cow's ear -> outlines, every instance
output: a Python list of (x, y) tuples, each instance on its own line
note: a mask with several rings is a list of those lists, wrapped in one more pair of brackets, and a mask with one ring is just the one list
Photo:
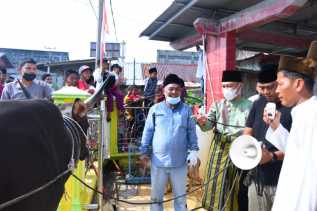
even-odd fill
[(73, 104), (72, 110), (72, 114), (73, 118), (77, 119), (78, 117), (81, 118), (82, 118), (87, 115), (88, 110), (86, 104), (80, 100), (81, 99), (76, 98)]

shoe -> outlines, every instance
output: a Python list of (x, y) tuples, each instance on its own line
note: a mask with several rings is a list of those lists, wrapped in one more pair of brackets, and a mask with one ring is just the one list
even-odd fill
[(107, 122), (110, 122), (111, 120), (111, 114), (109, 113), (107, 113), (107, 117), (106, 118)]

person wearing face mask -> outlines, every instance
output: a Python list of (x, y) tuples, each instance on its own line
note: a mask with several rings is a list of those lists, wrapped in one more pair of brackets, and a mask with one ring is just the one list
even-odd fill
[(247, 189), (243, 186), (242, 181), (239, 185), (239, 173), (237, 168), (232, 165), (226, 170), (218, 175), (216, 174), (231, 163), (229, 156), (229, 149), (232, 142), (235, 138), (242, 134), (243, 128), (245, 125), (248, 114), (252, 104), (249, 100), (242, 98), (241, 94), (242, 82), (241, 72), (234, 70), (223, 71), (222, 82), (222, 89), (224, 98), (219, 102), (213, 103), (207, 116), (198, 114), (195, 117), (197, 123), (202, 131), (214, 130), (214, 136), (211, 144), (207, 166), (207, 172), (204, 179), (208, 182), (211, 178), (215, 178), (209, 182), (205, 189), (202, 202), (203, 207), (208, 210), (223, 210), (230, 211), (247, 210)]
[[(165, 100), (152, 106), (149, 111), (143, 132), (140, 150), (142, 154), (140, 158), (144, 165), (151, 159), (151, 200), (158, 203), (151, 205), (151, 211), (163, 211), (163, 204), (158, 202), (163, 200), (166, 184), (170, 180), (175, 198), (176, 197), (186, 194), (187, 165), (196, 166), (198, 158), (197, 155), (198, 147), (195, 123), (192, 118), (192, 110), (188, 105), (182, 102), (180, 97), (182, 89), (181, 84), (182, 83), (178, 76), (174, 74), (169, 74), (165, 79), (163, 83)], [(181, 211), (187, 210), (186, 205), (186, 197), (181, 197), (174, 200), (174, 210)]]
[(47, 83), (47, 84), (52, 90), (53, 91), (56, 89), (52, 86), (54, 86), (53, 82), (53, 78), (51, 74), (47, 73), (46, 73), (42, 75), (41, 80)]
[(5, 100), (26, 99), (51, 99), (51, 95), (52, 91), (50, 87), (44, 82), (39, 80), (36, 80), (37, 70), (36, 62), (32, 58), (21, 63), (18, 69), (21, 76), (20, 78), (14, 81), (7, 84), (4, 89), (0, 100)]
[(47, 83), (48, 84), (53, 84), (53, 79), (51, 74), (47, 73), (46, 73), (42, 75), (41, 80)]

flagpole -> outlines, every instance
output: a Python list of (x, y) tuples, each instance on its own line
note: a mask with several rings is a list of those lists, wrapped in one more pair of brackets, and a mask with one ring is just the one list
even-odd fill
[[(98, 21), (97, 37), (96, 48), (96, 52), (95, 65), (95, 69), (98, 68), (103, 68), (101, 67), (103, 58), (101, 58), (102, 53), (101, 50), (101, 45), (103, 45), (102, 40), (103, 22), (104, 4), (104, 0), (99, 0), (99, 4)], [(99, 70), (103, 71), (101, 69)]]
[[(105, 139), (105, 118), (106, 120), (105, 100), (102, 98), (100, 102), (100, 106), (101, 122), (100, 126), (101, 132), (97, 133), (99, 134), (99, 138), (98, 162), (98, 166), (99, 178), (97, 179), (98, 183), (97, 182), (97, 187), (100, 192), (103, 192), (103, 155)], [(98, 24), (97, 35), (96, 50), (95, 69), (99, 67), (100, 73), (101, 74), (102, 74), (103, 56), (103, 52), (101, 52), (104, 48), (100, 46), (103, 45), (103, 39), (104, 33), (103, 35), (104, 28), (103, 24), (104, 14), (104, 0), (99, 0)], [(103, 205), (103, 195), (98, 194), (98, 211), (102, 211)]]

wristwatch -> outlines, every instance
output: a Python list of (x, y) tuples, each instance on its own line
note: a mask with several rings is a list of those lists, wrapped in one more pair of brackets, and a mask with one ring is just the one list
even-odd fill
[(272, 158), (271, 162), (273, 162), (273, 163), (277, 161), (278, 159), (277, 155), (273, 152), (272, 153)]

